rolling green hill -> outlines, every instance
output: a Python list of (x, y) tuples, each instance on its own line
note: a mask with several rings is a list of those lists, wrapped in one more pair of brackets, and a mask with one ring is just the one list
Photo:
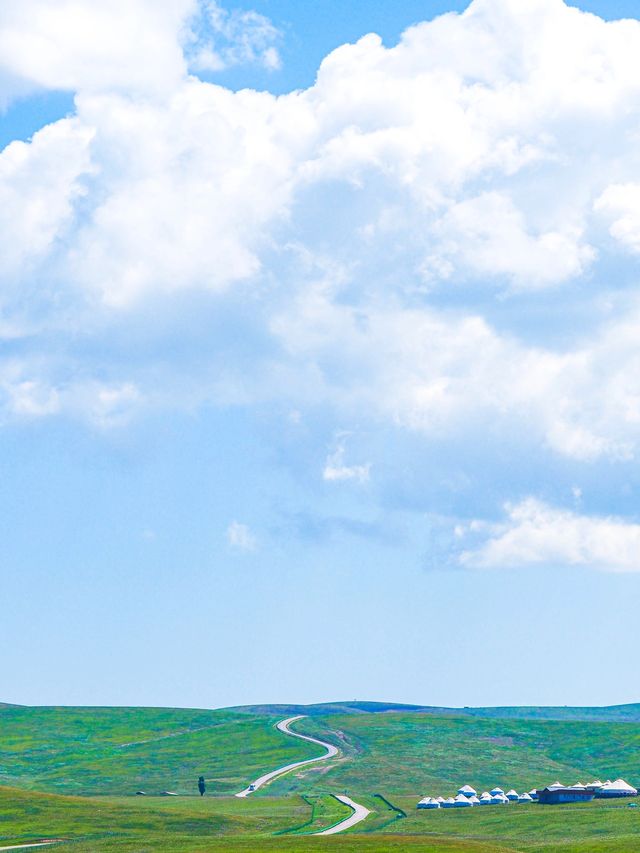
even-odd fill
[(307, 769), (303, 777), (285, 776), (273, 783), (271, 792), (282, 794), (307, 788), (311, 790), (388, 791), (398, 794), (451, 796), (465, 782), (482, 791), (494, 787), (525, 789), (549, 784), (558, 778), (566, 784), (598, 778), (616, 778), (622, 775), (634, 784), (640, 784), (640, 723), (626, 723), (497, 719), (394, 712), (382, 714), (371, 714), (318, 716), (300, 721), (291, 728), (332, 740), (343, 749), (344, 759), (336, 762), (329, 773), (322, 764)]
[(197, 776), (206, 775), (209, 794), (233, 794), (265, 771), (320, 754), (319, 747), (283, 735), (274, 729), (275, 722), (291, 714), (308, 712), (309, 717), (296, 723), (297, 730), (334, 742), (342, 751), (338, 758), (283, 777), (268, 788), (269, 795), (306, 792), (325, 793), (338, 790), (372, 793), (379, 791), (418, 797), (428, 793), (451, 794), (464, 782), (482, 790), (496, 785), (525, 789), (560, 779), (568, 784), (591, 777), (614, 778), (621, 775), (640, 785), (640, 722), (608, 722), (628, 718), (638, 706), (604, 709), (560, 709), (565, 719), (545, 719), (558, 709), (495, 709), (494, 717), (485, 709), (454, 711), (376, 703), (335, 703), (307, 708), (296, 706), (266, 706), (218, 711), (140, 708), (56, 708), (0, 707), (0, 784), (64, 794), (97, 795), (131, 795), (140, 789), (155, 795), (165, 790), (194, 794)]
[(278, 733), (272, 726), (281, 716), (241, 714), (231, 711), (216, 711), (140, 708), (14, 708), (0, 708), (0, 784), (66, 794), (107, 794), (132, 795), (139, 789), (156, 794), (166, 790), (193, 794), (198, 776), (202, 774), (207, 777), (210, 790), (220, 794), (233, 793), (267, 769), (319, 754), (317, 748)]
[[(35, 708), (0, 705), (0, 785), (0, 816), (0, 845), (54, 837), (68, 840), (52, 849), (91, 853), (114, 851), (183, 853), (271, 851), (297, 853), (338, 850), (342, 853), (623, 853), (640, 850), (640, 809), (628, 809), (626, 803), (596, 801), (586, 805), (546, 808), (533, 805), (431, 813), (415, 810), (417, 799), (425, 794), (450, 794), (467, 781), (477, 788), (502, 787), (531, 788), (559, 778), (565, 782), (623, 775), (636, 785), (640, 780), (640, 723), (634, 719), (639, 706), (599, 709), (442, 709), (380, 703), (347, 702), (312, 706), (261, 706), (213, 711), (145, 708)], [(336, 743), (342, 752), (333, 760), (290, 773), (243, 801), (230, 795), (264, 772), (318, 754), (320, 748), (277, 732), (273, 724), (284, 717), (307, 712), (307, 718), (294, 723), (296, 729)], [(328, 795), (346, 791), (373, 812), (345, 836), (310, 839), (303, 833), (324, 828), (340, 819), (345, 808)], [(190, 797), (132, 797), (139, 788), (153, 795), (168, 789)], [(195, 797), (195, 781), (202, 772), (208, 780), (208, 797)]]

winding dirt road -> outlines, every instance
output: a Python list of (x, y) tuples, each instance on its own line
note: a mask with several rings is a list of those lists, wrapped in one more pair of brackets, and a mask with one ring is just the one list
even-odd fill
[[(234, 796), (241, 798), (245, 798), (255, 791), (277, 778), (297, 768), (303, 767), (317, 762), (324, 761), (337, 755), (339, 751), (335, 746), (315, 738), (292, 731), (289, 727), (292, 723), (305, 717), (305, 715), (298, 715), (279, 722), (275, 727), (283, 733), (321, 746), (326, 750), (324, 755), (302, 761), (289, 764), (263, 775), (242, 791)], [(334, 795), (337, 800), (352, 809), (352, 814), (339, 823), (327, 829), (313, 834), (314, 835), (330, 835), (342, 832), (350, 828), (366, 818), (370, 814), (369, 810), (354, 801), (346, 795)]]
[(342, 832), (350, 828), (366, 818), (371, 812), (363, 806), (357, 803), (345, 795), (333, 795), (337, 800), (346, 805), (353, 810), (352, 815), (334, 826), (313, 834), (319, 836), (330, 835)]
[(339, 753), (338, 749), (333, 745), (309, 736), (300, 734), (289, 729), (290, 724), (298, 720), (304, 718), (305, 715), (298, 715), (279, 722), (276, 726), (277, 729), (285, 734), (322, 746), (327, 751), (324, 755), (298, 762), (292, 763), (265, 774), (257, 779), (250, 785), (235, 796), (241, 798), (245, 798), (255, 791), (277, 778), (292, 770), (334, 757)]

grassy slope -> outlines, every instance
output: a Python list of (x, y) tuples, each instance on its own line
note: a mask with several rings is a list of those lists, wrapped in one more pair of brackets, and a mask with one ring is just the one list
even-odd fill
[[(403, 823), (402, 832), (409, 834), (422, 834), (440, 836), (446, 833), (449, 837), (486, 843), (493, 839), (511, 849), (526, 851), (568, 853), (572, 851), (595, 851), (640, 850), (640, 809), (629, 809), (627, 803), (612, 801), (596, 801), (586, 804), (551, 807), (542, 807), (535, 804), (498, 807), (483, 807), (465, 810), (448, 810), (441, 812), (417, 811), (412, 800), (400, 798), (397, 803), (405, 809), (408, 816)], [(382, 832), (395, 831), (392, 826)]]
[[(143, 799), (139, 798), (77, 798), (0, 788), (0, 843), (19, 842), (55, 837), (68, 839), (55, 850), (77, 853), (99, 853), (116, 850), (131, 853), (189, 853), (193, 851), (272, 851), (298, 853), (330, 851), (376, 853), (408, 851), (442, 853), (589, 853), (631, 853), (640, 849), (640, 810), (631, 810), (619, 804), (598, 802), (583, 806), (548, 808), (536, 806), (511, 806), (436, 813), (415, 811), (412, 800), (400, 800), (394, 804), (406, 807), (408, 817), (384, 828), (381, 824), (389, 815), (382, 811), (347, 836), (326, 839), (276, 835), (280, 830), (302, 824), (310, 815), (310, 808), (298, 797), (276, 798), (271, 797), (242, 801), (232, 798)], [(335, 821), (335, 814), (326, 813), (326, 820)], [(372, 797), (366, 805), (379, 808)]]
[(273, 783), (271, 794), (305, 790), (324, 790), (422, 795), (426, 793), (450, 795), (463, 783), (469, 783), (481, 791), (497, 784), (506, 789), (513, 787), (521, 790), (549, 783), (559, 777), (566, 785), (590, 777), (616, 778), (621, 775), (636, 783), (640, 782), (640, 725), (632, 723), (605, 723), (486, 719), (425, 714), (388, 713), (317, 717), (299, 721), (295, 726), (298, 730), (326, 737), (342, 744), (347, 759), (336, 762), (329, 774), (322, 765), (285, 777)]
[(191, 794), (200, 773), (207, 777), (209, 790), (219, 793), (234, 793), (266, 769), (320, 754), (319, 748), (280, 734), (272, 726), (280, 717), (256, 716), (227, 711), (207, 711), (164, 709), (54, 708), (18, 708), (0, 707), (0, 784), (68, 794), (133, 794), (138, 788), (153, 794), (168, 790)]
[[(427, 813), (415, 811), (416, 798), (426, 793), (452, 793), (464, 781), (482, 789), (494, 786), (526, 788), (559, 778), (570, 783), (579, 778), (624, 776), (634, 783), (640, 782), (640, 723), (555, 721), (434, 712), (403, 709), (372, 713), (370, 705), (336, 704), (314, 708), (314, 715), (295, 724), (299, 731), (317, 734), (340, 744), (344, 755), (328, 767), (321, 765), (286, 776), (244, 802), (233, 798), (68, 798), (14, 790), (0, 790), (0, 842), (59, 835), (74, 839), (73, 853), (105, 851), (281, 851), (334, 850), (379, 853), (383, 851), (517, 851), (535, 853), (610, 853), (640, 850), (640, 811), (609, 803), (550, 809), (534, 806)], [(45, 709), (0, 706), (0, 777), (18, 787), (72, 793), (130, 793), (141, 787), (151, 793), (165, 789), (191, 792), (201, 771), (209, 779), (209, 793), (231, 793), (266, 770), (319, 753), (317, 748), (277, 733), (272, 724), (292, 709), (259, 708), (204, 711), (161, 709)], [(306, 825), (317, 830), (334, 822), (341, 809), (325, 795), (346, 790), (375, 813), (346, 837), (315, 839), (277, 833)], [(379, 792), (406, 811), (409, 817), (399, 820), (374, 794)], [(317, 813), (300, 797), (284, 794), (310, 794)]]
[[(496, 785), (526, 789), (560, 779), (567, 784), (588, 777), (614, 778), (621, 775), (633, 783), (640, 784), (640, 765), (636, 758), (640, 744), (640, 724), (507, 719), (401, 711), (374, 713), (338, 705), (325, 707), (325, 714), (312, 716), (295, 724), (300, 731), (323, 736), (341, 745), (342, 759), (293, 773), (270, 785), (268, 794), (351, 792), (423, 795), (427, 793), (450, 794), (465, 781), (482, 790)], [(0, 783), (56, 793), (129, 795), (140, 789), (153, 793), (169, 790), (193, 794), (197, 777), (204, 773), (210, 793), (232, 794), (266, 770), (319, 754), (319, 748), (276, 732), (272, 724), (284, 715), (265, 709), (259, 714), (236, 710), (208, 711), (167, 709), (47, 708), (0, 707)]]

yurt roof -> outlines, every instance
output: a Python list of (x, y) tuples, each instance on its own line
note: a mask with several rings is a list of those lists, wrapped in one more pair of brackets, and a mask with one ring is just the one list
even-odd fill
[(631, 792), (637, 790), (622, 779), (618, 779), (614, 782), (608, 782), (603, 785), (601, 790), (613, 792), (614, 791), (618, 791)]

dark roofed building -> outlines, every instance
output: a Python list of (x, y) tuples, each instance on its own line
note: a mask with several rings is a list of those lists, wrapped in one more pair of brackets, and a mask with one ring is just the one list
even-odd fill
[(583, 788), (559, 787), (555, 787), (540, 789), (537, 791), (539, 803), (551, 805), (556, 804), (586, 802), (593, 800), (595, 796), (595, 791)]

